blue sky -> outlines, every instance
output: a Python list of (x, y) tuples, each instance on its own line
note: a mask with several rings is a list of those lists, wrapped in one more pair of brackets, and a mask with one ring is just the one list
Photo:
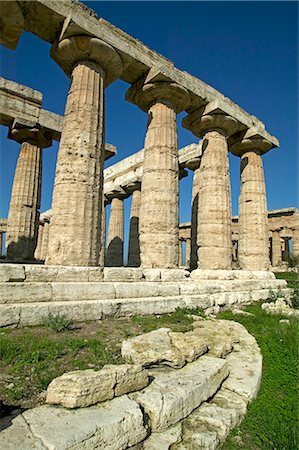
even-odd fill
[[(285, 1), (279, 2), (225, 2), (156, 2), (94, 2), (84, 1), (85, 4), (109, 21), (173, 61), (177, 67), (190, 73), (216, 88), (243, 108), (263, 121), (268, 131), (280, 139), (280, 148), (271, 151), (263, 157), (267, 187), (268, 209), (275, 209), (298, 205), (298, 3)], [(69, 81), (63, 72), (49, 56), (50, 45), (31, 34), (24, 32), (15, 51), (1, 47), (1, 76), (41, 91), (44, 96), (44, 108), (63, 115)], [(135, 152), (143, 147), (147, 118), (145, 113), (123, 99), (129, 85), (119, 80), (106, 89), (106, 141), (118, 146), (118, 156), (110, 160), (111, 164)], [(7, 128), (0, 127), (1, 190), (0, 217), (7, 217), (14, 170), (20, 145), (7, 139)], [(44, 151), (42, 195), (42, 211), (50, 208), (58, 144)], [(190, 221), (190, 208), (192, 177), (181, 180), (180, 221)], [(237, 206), (239, 191), (239, 158), (230, 155), (233, 213), (237, 215)], [(195, 137), (179, 125), (185, 113), (181, 113), (178, 117), (179, 147), (196, 141)], [(126, 217), (129, 212), (130, 200), (126, 200)]]

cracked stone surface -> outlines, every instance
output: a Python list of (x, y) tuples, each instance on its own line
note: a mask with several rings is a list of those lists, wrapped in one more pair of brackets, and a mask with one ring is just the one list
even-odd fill
[(127, 365), (106, 365), (100, 371), (88, 370), (81, 370), (66, 373), (52, 381), (48, 387), (46, 402), (50, 404), (59, 404), (65, 407), (70, 408), (86, 407), (133, 391), (142, 389), (148, 385), (148, 377), (147, 373), (141, 366), (125, 364)]
[(229, 373), (226, 362), (222, 359), (203, 356), (199, 360), (189, 364), (183, 368), (167, 373), (157, 374), (152, 384), (142, 391), (131, 395), (142, 407), (150, 419), (151, 427), (153, 431), (164, 431), (171, 425), (175, 424), (188, 415), (204, 401), (211, 397), (217, 390)]
[(131, 400), (126, 395), (107, 402), (100, 407), (81, 408), (76, 410), (68, 410), (64, 408), (46, 405), (26, 411), (20, 416), (13, 420), (12, 425), (1, 433), (2, 446), (7, 450), (23, 449), (54, 450), (75, 450), (100, 448), (107, 450), (121, 450), (134, 445), (144, 439), (146, 435), (146, 430), (143, 423), (143, 416), (140, 408), (137, 403)]

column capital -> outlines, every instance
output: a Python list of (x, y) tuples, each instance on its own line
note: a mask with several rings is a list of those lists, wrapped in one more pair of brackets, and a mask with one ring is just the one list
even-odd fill
[(141, 188), (141, 180), (139, 181), (140, 180), (132, 182), (131, 182), (124, 185), (121, 185), (122, 189), (126, 192), (131, 195), (134, 191), (139, 190), (140, 192)]
[(251, 128), (247, 130), (237, 134), (229, 139), (230, 150), (234, 155), (239, 156), (249, 151), (253, 151), (261, 155), (267, 152), (272, 148), (276, 148), (279, 144), (278, 141), (276, 142), (271, 141), (261, 134), (263, 133), (256, 128)]
[(104, 72), (104, 85), (106, 86), (110, 84), (114, 81), (119, 78), (122, 70), (122, 61), (120, 56), (114, 48), (105, 42), (97, 38), (84, 35), (78, 35), (65, 38), (54, 43), (51, 49), (50, 55), (54, 60), (63, 70), (67, 76), (71, 77), (72, 71), (77, 64), (88, 61), (97, 64)]
[(235, 118), (229, 115), (223, 111), (219, 108), (211, 109), (204, 106), (188, 114), (188, 116), (184, 118), (182, 123), (185, 128), (190, 130), (196, 136), (202, 138), (207, 132), (211, 132), (216, 131), (225, 136), (228, 137), (238, 132), (241, 125), (239, 121)]
[(200, 165), (201, 157), (196, 157), (191, 159), (187, 161), (186, 160), (185, 166), (190, 170), (194, 171), (198, 169)]
[(121, 187), (118, 189), (114, 189), (109, 192), (106, 192), (105, 195), (106, 199), (107, 197), (108, 202), (110, 202), (115, 198), (122, 200), (123, 200), (129, 196), (130, 195), (125, 192)]
[(24, 17), (21, 9), (17, 1), (5, 1), (1, 0), (0, 17), (0, 44), (1, 44), (13, 50), (15, 50), (17, 46), (19, 39), (21, 35), (24, 30)]
[(190, 103), (190, 95), (187, 89), (184, 88), (178, 84), (170, 81), (147, 81), (143, 79), (133, 84), (126, 93), (126, 100), (137, 105), (141, 109), (146, 112), (148, 112), (149, 108), (156, 103), (163, 103), (178, 113), (182, 111), (188, 107)]
[(12, 139), (21, 144), (25, 142), (40, 148), (46, 148), (52, 146), (52, 137), (50, 132), (39, 124), (32, 122), (15, 119), (12, 125), (9, 130), (8, 138)]

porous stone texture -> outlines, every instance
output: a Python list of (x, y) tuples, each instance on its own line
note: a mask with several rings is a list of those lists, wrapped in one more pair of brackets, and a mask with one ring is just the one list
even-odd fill
[(185, 364), (185, 360), (182, 354), (176, 347), (172, 345), (170, 335), (169, 337), (170, 328), (161, 328), (124, 341), (122, 342), (122, 356), (132, 360), (134, 364), (140, 364), (144, 367), (150, 367), (165, 365), (178, 368), (183, 366)]
[[(147, 433), (143, 421), (143, 416), (140, 408), (137, 403), (131, 400), (126, 395), (107, 402), (99, 407), (82, 408), (75, 410), (69, 410), (64, 408), (47, 405), (25, 411), (22, 415), (14, 419), (12, 425), (1, 433), (1, 440), (5, 450), (25, 449), (30, 450), (36, 448), (40, 450), (52, 449), (67, 450), (95, 449), (120, 450), (125, 449), (136, 444), (144, 439)], [(25, 433), (21, 435), (20, 425)]]
[(182, 427), (180, 423), (172, 427), (169, 427), (166, 431), (157, 433), (158, 432), (153, 432), (149, 437), (149, 438), (144, 441), (142, 448), (144, 450), (170, 450), (174, 444), (181, 440)]
[(24, 281), (26, 276), (25, 275), (25, 270), (23, 265), (15, 264), (1, 264), (0, 269), (0, 282), (9, 282)]
[(109, 224), (108, 235), (107, 247), (106, 254), (106, 266), (119, 267), (123, 266), (123, 256), (124, 234), (124, 207), (122, 198), (114, 197), (111, 202), (111, 208)]
[(268, 222), (265, 181), (261, 155), (258, 150), (255, 151), (251, 150), (243, 152), (240, 165), (241, 177), (241, 182), (239, 202), (239, 230), (238, 253), (238, 260), (241, 267), (246, 270), (265, 270), (270, 267), (269, 253)]
[(217, 358), (203, 356), (199, 360), (189, 364), (183, 368), (167, 373), (157, 374), (152, 384), (142, 391), (135, 394), (131, 394), (136, 401), (140, 404), (150, 419), (151, 427), (152, 431), (164, 431), (170, 426), (175, 424), (188, 415), (204, 401), (211, 397), (218, 389), (222, 382), (228, 375), (228, 368), (225, 361)]
[(106, 365), (100, 371), (88, 370), (69, 372), (53, 380), (48, 387), (47, 392), (46, 402), (50, 404), (59, 404), (65, 407), (70, 408), (86, 407), (136, 390), (140, 390), (148, 385), (148, 376), (146, 371), (139, 365), (128, 365)]
[(128, 266), (133, 267), (140, 267), (140, 255), (139, 232), (139, 222), (140, 206), (141, 192), (139, 189), (135, 189), (132, 194), (132, 199), (130, 217), (129, 245), (128, 248)]
[(201, 269), (229, 269), (231, 265), (232, 254), (231, 249), (231, 208), (230, 185), (228, 154), (228, 147), (226, 138), (219, 130), (205, 133), (203, 144), (203, 153), (198, 178), (198, 184), (199, 188), (198, 195), (199, 199), (198, 212), (198, 264)]
[(297, 309), (291, 308), (289, 304), (284, 300), (281, 298), (273, 302), (264, 303), (260, 306), (264, 311), (270, 314), (284, 315), (289, 316), (299, 317), (299, 310)]
[(16, 261), (33, 260), (37, 239), (39, 213), (41, 189), (42, 157), (42, 149), (27, 142), (23, 142), (18, 159), (14, 178), (10, 203), (8, 216), (6, 241), (7, 255), (7, 259)]
[(120, 59), (117, 53), (111, 47), (97, 39), (86, 36), (77, 36), (62, 40), (59, 44), (53, 47), (52, 55), (72, 77), (71, 85), (67, 100), (56, 170), (52, 207), (52, 211), (47, 264), (76, 265), (90, 266), (98, 265), (100, 245), (103, 174), (104, 152), (104, 85), (107, 81), (107, 73), (104, 60), (113, 60)]

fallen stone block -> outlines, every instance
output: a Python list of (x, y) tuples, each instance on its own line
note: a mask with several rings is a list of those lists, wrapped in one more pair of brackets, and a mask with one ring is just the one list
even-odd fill
[(172, 343), (181, 353), (184, 357), (187, 362), (192, 362), (198, 358), (209, 350), (206, 340), (204, 336), (200, 337), (192, 331), (183, 333), (177, 332), (170, 332), (169, 335)]
[(185, 366), (185, 359), (177, 348), (173, 346), (169, 335), (170, 329), (168, 328), (160, 328), (160, 329), (152, 331), (136, 337), (128, 339), (122, 342), (122, 348), (121, 352), (123, 357), (131, 360), (135, 364), (140, 364), (144, 367), (156, 367), (162, 365), (178, 368)]
[(60, 404), (67, 408), (74, 408), (90, 406), (103, 401), (112, 399), (113, 397), (144, 388), (148, 383), (148, 377), (147, 373), (141, 366), (133, 365), (106, 365), (100, 371), (88, 370), (81, 370), (66, 373), (52, 381), (48, 387), (47, 392), (46, 402), (50, 404)]
[(221, 359), (204, 356), (198, 360), (185, 366), (184, 368), (165, 373), (157, 374), (152, 384), (142, 391), (131, 395), (142, 407), (150, 419), (150, 426), (153, 431), (163, 431), (175, 424), (187, 416), (203, 402), (209, 398), (216, 392), (223, 381), (229, 374), (228, 367), (225, 361)]
[[(107, 402), (100, 407), (92, 407), (73, 410), (47, 405), (28, 410), (13, 420), (12, 425), (1, 434), (1, 447), (6, 450), (31, 450), (35, 449), (42, 450), (52, 449), (67, 450), (97, 449), (114, 450), (123, 450), (138, 443), (146, 437), (147, 432), (144, 426), (142, 413), (138, 404), (125, 395)], [(31, 435), (21, 438), (20, 426), (21, 416), (26, 423)]]

